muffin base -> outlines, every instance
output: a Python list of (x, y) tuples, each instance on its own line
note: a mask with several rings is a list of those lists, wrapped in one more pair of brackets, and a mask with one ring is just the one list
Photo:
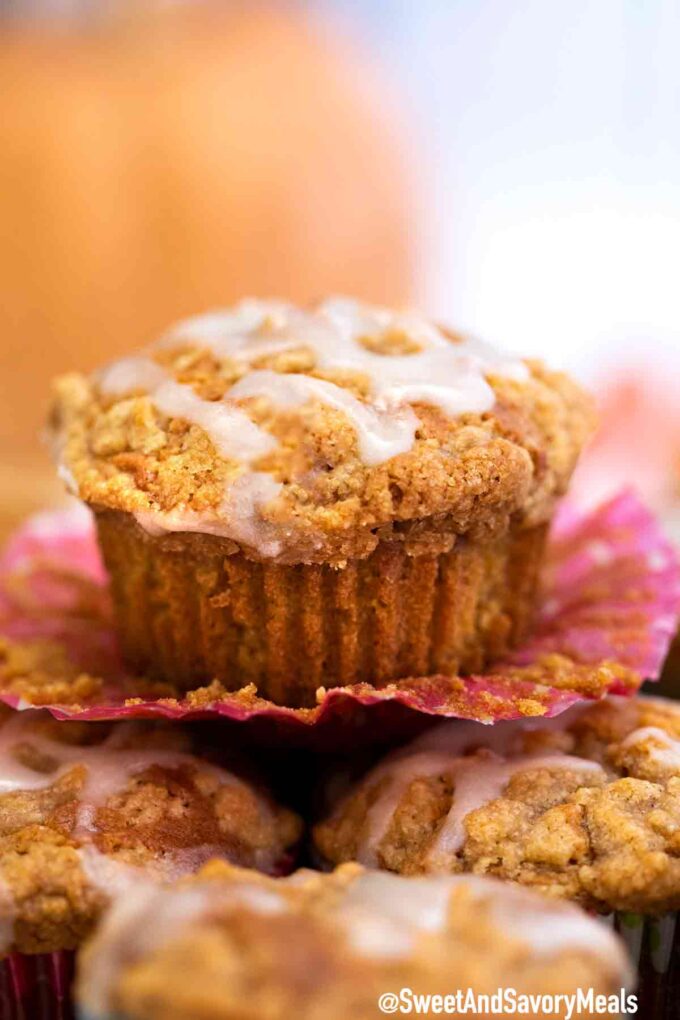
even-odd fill
[(399, 678), (432, 674), (456, 675), (476, 672), (508, 651), (524, 638), (532, 617), (548, 527), (512, 528), (504, 535), (483, 541), (459, 536), (449, 552), (415, 552), (403, 542), (382, 540), (368, 557), (348, 562), (344, 568), (315, 564), (282, 565), (250, 560), (225, 540), (189, 533), (154, 536), (144, 531), (130, 515), (117, 511), (95, 510), (98, 538), (110, 576), (119, 634), (126, 663), (135, 672), (167, 681), (186, 691), (217, 679), (230, 691), (254, 683), (260, 695), (282, 705), (314, 706), (317, 689), (367, 682), (379, 686)]

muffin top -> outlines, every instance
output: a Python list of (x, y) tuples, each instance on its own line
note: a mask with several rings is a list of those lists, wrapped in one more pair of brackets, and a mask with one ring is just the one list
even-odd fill
[(3, 712), (0, 730), (0, 952), (39, 953), (74, 948), (90, 929), (99, 912), (115, 893), (133, 888), (144, 875), (165, 881), (195, 871), (212, 856), (272, 871), (286, 863), (287, 853), (300, 836), (300, 822), (292, 813), (275, 805), (257, 786), (193, 753), (190, 732), (182, 726), (145, 723), (110, 724), (58, 722), (40, 711)]
[(594, 988), (599, 993), (618, 992), (631, 978), (622, 949), (612, 933), (576, 909), (490, 880), (462, 877), (407, 878), (367, 871), (350, 864), (329, 875), (301, 871), (288, 879), (271, 880), (222, 865), (209, 865), (198, 878), (175, 887), (151, 888), (115, 905), (80, 958), (77, 999), (91, 1020), (121, 1017), (131, 1020), (198, 1020), (239, 1018), (357, 1020), (377, 1017), (379, 996), (407, 987), (417, 994), (450, 994), (461, 988), (485, 995), (505, 986), (521, 994), (572, 993), (577, 987)]
[(680, 704), (654, 698), (614, 699), (573, 709), (554, 719), (496, 723), (494, 727), (458, 722), (444, 723), (383, 760), (341, 798), (329, 817), (315, 829), (316, 847), (332, 863), (354, 859), (370, 865), (402, 873), (471, 872), (494, 875), (535, 888), (550, 895), (571, 898), (592, 909), (656, 913), (680, 908)]
[(590, 402), (573, 381), (538, 364), (505, 358), (476, 340), (453, 334), (415, 315), (366, 306), (347, 299), (330, 299), (308, 310), (279, 301), (244, 300), (232, 310), (211, 313), (182, 322), (141, 355), (112, 364), (90, 377), (72, 373), (57, 380), (50, 425), (62, 475), (73, 492), (95, 507), (132, 513), (147, 532), (192, 531), (228, 540), (226, 552), (241, 550), (249, 557), (287, 562), (337, 562), (368, 555), (384, 537), (449, 549), (456, 534), (502, 530), (513, 515), (529, 525), (548, 519), (556, 498), (564, 492), (593, 419)]

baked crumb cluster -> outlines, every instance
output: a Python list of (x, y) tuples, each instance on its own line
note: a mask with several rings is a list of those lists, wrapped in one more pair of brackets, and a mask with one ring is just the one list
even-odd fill
[(611, 698), (594, 706), (578, 707), (553, 720), (500, 723), (489, 729), (478, 724), (445, 723), (381, 762), (351, 789), (315, 831), (316, 847), (332, 863), (356, 859), (370, 865), (405, 874), (465, 872), (499, 876), (555, 897), (566, 897), (603, 912), (618, 910), (659, 913), (680, 908), (680, 705), (649, 697), (633, 700)]
[(592, 407), (582, 391), (564, 375), (547, 371), (541, 364), (506, 360), (475, 341), (448, 333), (418, 318), (335, 299), (304, 312), (282, 302), (244, 302), (232, 310), (183, 322), (142, 356), (121, 361), (90, 377), (72, 373), (57, 380), (51, 422), (62, 473), (72, 489), (90, 505), (133, 513), (147, 531), (195, 530), (229, 539), (254, 558), (272, 558), (287, 562), (325, 560), (368, 555), (383, 536), (450, 545), (454, 534), (503, 530), (513, 515), (532, 525), (549, 519), (556, 498), (563, 493), (592, 424)]
[(103, 679), (86, 672), (76, 663), (63, 643), (37, 639), (26, 642), (16, 642), (0, 636), (0, 688), (4, 693), (21, 698), (32, 707), (40, 707), (44, 705), (75, 705), (85, 703), (101, 695), (104, 685)]
[(300, 835), (300, 821), (290, 812), (277, 806), (256, 786), (192, 753), (192, 739), (185, 727), (138, 723), (109, 724), (58, 722), (36, 711), (13, 713), (3, 709), (0, 731), (1, 788), (0, 799), (0, 952), (40, 953), (77, 947), (113, 896), (131, 889), (145, 876), (161, 881), (192, 873), (211, 857), (223, 857), (240, 864), (268, 870), (277, 870)]
[(328, 875), (304, 871), (277, 882), (223, 865), (210, 865), (195, 879), (174, 888), (143, 890), (134, 901), (119, 902), (83, 953), (79, 970), (78, 1001), (93, 1020), (120, 1015), (132, 1020), (202, 1020), (238, 1018), (360, 1020), (377, 1016), (379, 995), (408, 986), (417, 994), (447, 995), (459, 988), (490, 994), (500, 987), (516, 988), (520, 993), (557, 994), (588, 986), (603, 995), (619, 989), (631, 978), (622, 950), (611, 932), (569, 905), (553, 903), (492, 881), (463, 877), (407, 879), (347, 865)]

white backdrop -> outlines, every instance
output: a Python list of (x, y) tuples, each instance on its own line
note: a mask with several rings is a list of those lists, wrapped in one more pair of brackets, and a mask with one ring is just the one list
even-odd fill
[(586, 375), (600, 375), (609, 362), (645, 364), (668, 381), (668, 366), (680, 367), (680, 4), (675, 0), (388, 0), (337, 0), (333, 6), (378, 54), (401, 94), (404, 127), (416, 148), (431, 223), (421, 263), (421, 293), (428, 308), (498, 343), (541, 355)]

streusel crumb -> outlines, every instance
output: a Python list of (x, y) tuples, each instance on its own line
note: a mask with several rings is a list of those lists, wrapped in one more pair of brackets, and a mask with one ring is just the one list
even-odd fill
[(613, 934), (571, 906), (554, 903), (499, 883), (464, 876), (414, 879), (370, 872), (348, 865), (329, 875), (299, 872), (289, 879), (267, 880), (238, 869), (210, 868), (196, 879), (165, 890), (141, 890), (135, 901), (115, 907), (81, 957), (77, 1000), (94, 1020), (118, 1014), (130, 1020), (279, 1020), (370, 1020), (377, 1016), (379, 996), (405, 987), (417, 994), (440, 995), (464, 988), (485, 996), (504, 986), (522, 993), (561, 995), (582, 986), (603, 993), (618, 991), (631, 980), (625, 957)]
[(655, 913), (678, 909), (680, 902), (680, 706), (662, 699), (610, 699), (592, 706), (573, 709), (556, 719), (495, 724), (494, 728), (455, 722), (443, 724), (379, 764), (351, 790), (315, 830), (317, 850), (332, 863), (354, 859), (399, 873), (460, 872), (495, 875), (601, 911), (622, 910)]
[(300, 820), (291, 812), (275, 804), (260, 786), (193, 753), (193, 738), (185, 727), (143, 723), (99, 724), (55, 721), (39, 712), (12, 713), (3, 708), (0, 730), (3, 788), (0, 798), (0, 952), (41, 953), (76, 947), (113, 896), (149, 876), (159, 882), (196, 871), (211, 856), (266, 870), (282, 868), (300, 835)]
[[(435, 534), (502, 531), (513, 514), (532, 525), (549, 519), (555, 500), (564, 492), (593, 420), (591, 403), (575, 383), (535, 362), (512, 365), (472, 352), (483, 366), (471, 383), (465, 339), (420, 322), (397, 329), (379, 329), (381, 311), (352, 307), (354, 319), (368, 318), (364, 335), (358, 325), (349, 362), (345, 346), (332, 356), (335, 333), (319, 338), (309, 329), (328, 326), (328, 304), (310, 313), (276, 308), (247, 333), (248, 347), (235, 345), (229, 330), (241, 312), (224, 313), (223, 337), (210, 316), (181, 324), (143, 359), (132, 359), (90, 378), (74, 373), (57, 380), (51, 420), (64, 475), (83, 500), (95, 506), (138, 514), (151, 521), (179, 513), (197, 530), (213, 531), (244, 506), (243, 483), (258, 478), (247, 499), (249, 513), (255, 500), (261, 520), (256, 538), (242, 531), (231, 536), (256, 558), (264, 527), (285, 536), (287, 562), (367, 556), (379, 540), (427, 517)], [(437, 371), (425, 364), (427, 386), (398, 385), (388, 392), (404, 403), (385, 411), (374, 391), (381, 378), (381, 364), (403, 363), (399, 379), (409, 379), (409, 366), (424, 353), (417, 337), (426, 331), (430, 342), (447, 345), (450, 360), (460, 347), (462, 369), (454, 359)], [(244, 420), (224, 442), (225, 422), (215, 422), (216, 408), (223, 414), (226, 400)], [(181, 389), (154, 399), (157, 374)], [(460, 407), (484, 408), (451, 414), (452, 393), (473, 396)], [(306, 393), (310, 380), (320, 381), (328, 389)], [(412, 435), (402, 428), (404, 415), (413, 415)], [(489, 388), (488, 406), (476, 393), (480, 385)], [(363, 420), (372, 448), (367, 452), (362, 444)], [(442, 399), (438, 389), (453, 387)], [(348, 397), (359, 402), (348, 409)]]

